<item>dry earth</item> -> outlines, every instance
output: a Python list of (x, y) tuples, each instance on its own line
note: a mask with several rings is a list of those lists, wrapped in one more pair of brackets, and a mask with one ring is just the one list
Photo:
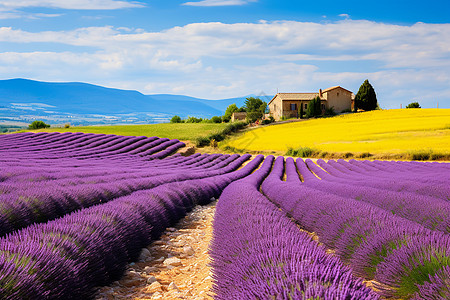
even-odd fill
[(109, 286), (100, 288), (97, 293), (96, 300), (107, 299), (184, 299), (200, 300), (213, 299), (211, 290), (212, 280), (209, 264), (208, 246), (212, 236), (212, 222), (215, 210), (216, 200), (209, 205), (196, 207), (173, 228), (168, 228), (158, 241), (156, 241), (142, 251), (141, 256), (138, 262), (129, 264), (126, 272), (122, 279)]

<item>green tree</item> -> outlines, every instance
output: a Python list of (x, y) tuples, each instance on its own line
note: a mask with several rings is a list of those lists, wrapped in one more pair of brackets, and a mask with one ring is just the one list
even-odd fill
[(308, 103), (306, 114), (308, 118), (319, 116), (322, 114), (321, 101), (320, 97), (318, 96), (317, 96)]
[(222, 118), (218, 116), (214, 116), (210, 119), (212, 123), (220, 123), (222, 122)]
[(186, 123), (199, 123), (203, 121), (203, 119), (202, 118), (198, 118), (191, 116), (189, 116), (188, 119), (185, 120)]
[(223, 121), (225, 122), (229, 122), (231, 119), (232, 114), (239, 111), (239, 109), (236, 104), (232, 103), (234, 104), (229, 105), (227, 108), (223, 117)]
[(418, 102), (413, 102), (409, 104), (405, 107), (408, 108), (421, 108), (421, 107)]
[(49, 128), (50, 126), (51, 125), (44, 123), (46, 122), (41, 121), (37, 121), (39, 120), (32, 122), (29, 126), (28, 125), (29, 129), (34, 129)]
[(181, 117), (180, 117), (176, 115), (172, 117), (170, 121), (170, 123), (180, 123), (182, 122)]
[(245, 103), (244, 107), (247, 114), (247, 121), (251, 122), (255, 122), (258, 119), (262, 119), (262, 116), (263, 117), (267, 107), (267, 103), (258, 98), (251, 97), (247, 97)]
[(360, 87), (358, 92), (355, 97), (355, 110), (360, 109), (358, 108), (368, 111), (377, 109), (378, 106), (376, 94), (374, 89), (367, 79), (366, 79)]

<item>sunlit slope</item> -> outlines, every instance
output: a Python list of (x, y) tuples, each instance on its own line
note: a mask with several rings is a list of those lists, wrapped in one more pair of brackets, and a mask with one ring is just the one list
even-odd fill
[(386, 110), (344, 115), (332, 118), (316, 119), (264, 127), (246, 132), (244, 135), (227, 143), (227, 145), (236, 148), (257, 151), (285, 151), (290, 147), (294, 148), (303, 147), (312, 147), (318, 150), (334, 153), (344, 153), (348, 152), (357, 153), (369, 152), (374, 153), (404, 153), (409, 151), (430, 150), (435, 152), (450, 153), (450, 109), (403, 109), (401, 110)]
[(129, 136), (156, 136), (166, 138), (184, 140), (193, 140), (201, 136), (205, 136), (213, 132), (216, 132), (224, 129), (227, 124), (205, 123), (160, 123), (162, 124), (139, 125), (127, 125), (105, 126), (91, 126), (63, 128), (50, 128), (33, 131), (36, 132), (77, 132), (103, 134), (111, 134)]

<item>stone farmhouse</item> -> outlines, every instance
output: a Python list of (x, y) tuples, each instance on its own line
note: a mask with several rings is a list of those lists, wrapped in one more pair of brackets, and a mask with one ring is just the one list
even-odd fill
[(278, 121), (283, 117), (288, 118), (299, 118), (300, 105), (302, 105), (304, 112), (306, 112), (308, 104), (311, 100), (318, 96), (320, 97), (323, 113), (327, 109), (332, 107), (335, 112), (339, 113), (343, 111), (352, 109), (354, 104), (354, 99), (355, 95), (350, 91), (339, 86), (334, 86), (324, 90), (320, 89), (318, 93), (277, 93), (268, 104), (271, 116)]

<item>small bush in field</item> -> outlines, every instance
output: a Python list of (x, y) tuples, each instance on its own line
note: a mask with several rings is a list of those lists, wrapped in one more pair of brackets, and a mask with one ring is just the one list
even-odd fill
[(51, 125), (44, 123), (46, 122), (41, 121), (37, 121), (39, 120), (33, 122), (29, 125), (29, 129), (36, 129), (49, 128), (50, 126)]
[(318, 152), (317, 150), (309, 147), (300, 147), (296, 149), (292, 148), (288, 148), (288, 150), (286, 153), (287, 156), (304, 157), (310, 157), (314, 155), (314, 154)]
[(180, 117), (176, 115), (172, 117), (170, 121), (170, 123), (181, 123), (182, 121), (181, 117)]
[(413, 102), (409, 104), (405, 107), (408, 108), (421, 108), (421, 107), (418, 102)]
[(210, 147), (217, 148), (218, 145), (216, 140), (215, 139), (211, 139), (210, 142)]
[(218, 116), (214, 116), (209, 120), (213, 123), (220, 123), (222, 122), (222, 118)]

